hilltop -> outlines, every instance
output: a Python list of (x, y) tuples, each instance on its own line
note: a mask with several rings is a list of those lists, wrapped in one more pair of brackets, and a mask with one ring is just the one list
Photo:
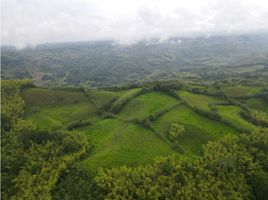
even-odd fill
[(111, 41), (78, 42), (40, 45), (34, 48), (27, 48), (19, 50), (2, 47), (1, 63), (2, 71), (1, 75), (3, 79), (32, 79), (36, 85), (54, 87), (55, 85), (64, 87), (75, 86), (92, 87), (97, 88), (102, 87), (123, 85), (148, 81), (167, 80), (173, 80), (194, 81), (198, 82), (206, 80), (220, 81), (225, 80), (229, 81), (241, 76), (245, 79), (249, 78), (253, 80), (258, 79), (264, 80), (268, 78), (267, 72), (268, 54), (268, 38), (267, 34), (249, 34), (245, 35), (232, 35), (204, 37), (177, 37), (162, 41), (157, 39), (145, 40), (129, 45), (124, 45)]

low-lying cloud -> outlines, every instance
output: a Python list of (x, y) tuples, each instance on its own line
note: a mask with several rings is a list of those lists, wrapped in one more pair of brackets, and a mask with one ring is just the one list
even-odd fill
[(162, 39), (174, 36), (180, 36), (219, 32), (222, 33), (232, 33), (264, 31), (268, 31), (268, 0), (189, 0), (185, 1), (179, 0), (159, 0), (157, 1), (149, 0), (59, 0), (55, 1), (51, 0), (2, 0), (2, 27), (1, 32), (2, 44), (13, 45), (20, 48), (30, 45), (33, 46), (41, 43), (52, 42), (80, 41), (89, 40), (102, 40), (109, 39), (116, 40), (122, 43), (131, 43), (143, 39), (155, 37)]

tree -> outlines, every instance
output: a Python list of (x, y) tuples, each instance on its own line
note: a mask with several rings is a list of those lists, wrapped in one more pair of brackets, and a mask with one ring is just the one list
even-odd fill
[(176, 123), (172, 123), (169, 131), (168, 132), (168, 136), (170, 140), (174, 141), (178, 139), (178, 137), (184, 134), (185, 130), (183, 125)]
[(212, 141), (203, 147), (203, 156), (198, 160), (189, 162), (189, 161), (176, 160), (174, 157), (160, 158), (156, 160), (153, 164), (145, 166), (131, 167), (122, 166), (109, 169), (101, 169), (95, 179), (96, 183), (101, 188), (106, 199), (198, 199), (220, 200), (237, 199), (266, 199), (267, 195), (267, 176), (268, 134), (268, 130), (237, 136), (227, 136), (217, 141)]
[(28, 82), (22, 81), (4, 81), (2, 85), (2, 99), (1, 103), (2, 109), (1, 129), (2, 133), (1, 144), (1, 179), (2, 190), (1, 196), (6, 199), (42, 199), (47, 200), (52, 199), (51, 191), (54, 187), (61, 173), (82, 156), (86, 154), (88, 149), (88, 144), (86, 139), (81, 135), (68, 132), (58, 131), (54, 132), (44, 131), (38, 131), (35, 126), (35, 125), (28, 121), (23, 119), (24, 107), (24, 102), (20, 95), (20, 91), (27, 86)]

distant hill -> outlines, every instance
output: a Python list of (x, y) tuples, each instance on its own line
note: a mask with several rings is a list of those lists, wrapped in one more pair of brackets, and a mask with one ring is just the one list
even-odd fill
[(161, 80), (168, 79), (182, 79), (191, 77), (197, 79), (201, 76), (207, 78), (225, 78), (235, 73), (252, 76), (254, 73), (258, 73), (267, 78), (268, 52), (268, 34), (236, 35), (189, 38), (171, 38), (165, 41), (161, 41), (158, 39), (144, 40), (134, 44), (128, 45), (122, 45), (113, 41), (77, 42), (39, 45), (35, 48), (27, 48), (20, 50), (10, 47), (2, 47), (1, 63), (2, 69), (2, 79), (17, 79), (30, 78), (34, 80), (35, 84), (51, 86), (56, 85), (67, 86), (69, 85), (76, 86), (81, 84), (85, 86), (94, 87), (120, 85), (133, 82)]

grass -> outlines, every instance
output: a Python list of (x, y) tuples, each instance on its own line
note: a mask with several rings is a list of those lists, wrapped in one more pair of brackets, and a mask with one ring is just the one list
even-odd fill
[(268, 102), (266, 102), (263, 100), (259, 98), (249, 98), (251, 99), (241, 100), (241, 102), (246, 104), (250, 106), (251, 108), (264, 112), (268, 113)]
[[(133, 123), (126, 122), (118, 119), (98, 119), (98, 121), (90, 126), (75, 130), (87, 136), (92, 147), (91, 155), (86, 160), (82, 161), (81, 166), (87, 168), (95, 173), (99, 167), (109, 168), (115, 166), (126, 165), (131, 166), (144, 165), (152, 162), (155, 157), (173, 154), (181, 158), (187, 158), (194, 159), (199, 157), (202, 145), (207, 143), (208, 141), (217, 139), (228, 133), (235, 134), (236, 131), (232, 128), (216, 121), (211, 120), (196, 113), (189, 108), (183, 105), (178, 105), (162, 115), (153, 122), (153, 126), (157, 133), (150, 130)], [(140, 91), (140, 88), (122, 91), (111, 91), (89, 90), (89, 98), (79, 91), (72, 91), (54, 90), (38, 88), (32, 88), (24, 91), (22, 95), (26, 103), (26, 118), (31, 120), (36, 124), (39, 129), (54, 129), (63, 127), (72, 121), (83, 119), (96, 118), (95, 111), (100, 107), (114, 100), (113, 105), (120, 104)], [(178, 103), (179, 101), (172, 97), (160, 92), (149, 92), (135, 97), (129, 100), (119, 113), (119, 118), (125, 119), (138, 118), (144, 118), (158, 111), (162, 110)], [(209, 104), (216, 102), (223, 101), (219, 98), (196, 94), (180, 90), (179, 95), (189, 104), (205, 110), (210, 110)], [(252, 130), (256, 130), (256, 127), (240, 117), (239, 113), (242, 109), (237, 106), (216, 106), (221, 116), (239, 125)], [(179, 144), (184, 151), (184, 154), (180, 154), (172, 148), (170, 143), (163, 140), (156, 133), (160, 134), (166, 138), (170, 127), (173, 122), (183, 124), (185, 128), (185, 133), (179, 137)], [(242, 100), (255, 109), (267, 109), (267, 104), (261, 100), (256, 98), (252, 99)]]
[(112, 109), (119, 106), (120, 108), (121, 106), (123, 103), (123, 102), (127, 102), (129, 100), (134, 96), (138, 94), (141, 90), (141, 88), (137, 88), (129, 90), (126, 92), (112, 104)]
[(152, 114), (155, 112), (175, 104), (179, 102), (176, 99), (165, 94), (160, 92), (150, 92), (136, 97), (129, 101), (127, 105), (123, 107), (123, 108), (119, 114), (119, 116), (123, 118), (127, 118), (127, 119), (136, 117), (139, 118), (143, 118)]
[(59, 128), (63, 126), (72, 121), (83, 119), (93, 118), (94, 116), (95, 108), (87, 99), (82, 92), (78, 91), (69, 91), (55, 90), (36, 88), (32, 88), (24, 91), (22, 95), (25, 101), (26, 105), (26, 118), (32, 121), (36, 124), (39, 129), (54, 129)]
[(205, 91), (211, 94), (216, 94), (220, 92), (220, 89), (212, 85), (208, 86), (200, 85), (192, 84), (188, 84), (187, 87), (188, 88), (192, 90), (198, 89), (197, 90)]
[(256, 126), (243, 119), (239, 113), (243, 110), (240, 107), (236, 106), (217, 106), (217, 109), (220, 115), (226, 119), (231, 121), (236, 124), (248, 129), (252, 130), (256, 130), (257, 128)]
[(37, 110), (41, 107), (54, 106), (58, 106), (66, 104), (74, 104), (84, 102), (88, 102), (88, 100), (81, 91), (68, 91), (58, 90), (39, 88), (30, 88), (22, 92), (22, 96), (25, 101), (26, 105), (26, 108), (32, 108), (30, 109), (36, 108)]
[(95, 118), (94, 113), (95, 109), (91, 104), (87, 103), (79, 103), (72, 105), (58, 106), (54, 106), (50, 108), (46, 107), (47, 108), (43, 108), (36, 112), (31, 112), (26, 115), (26, 119), (28, 119), (36, 124), (37, 128), (44, 130), (45, 129), (54, 129), (59, 128), (68, 124), (69, 122), (79, 120), (91, 118)]
[(260, 92), (262, 89), (261, 87), (245, 86), (237, 85), (239, 86), (228, 86), (223, 88), (224, 93), (229, 96), (232, 97), (238, 98), (239, 97), (249, 96), (254, 95)]
[(200, 150), (202, 145), (206, 143), (210, 140), (213, 140), (221, 137), (225, 134), (230, 133), (234, 133), (235, 130), (218, 122), (211, 120), (199, 115), (193, 111), (189, 108), (183, 105), (180, 105), (159, 118), (154, 122), (154, 126), (156, 130), (165, 136), (167, 136), (171, 123), (176, 122), (185, 126), (185, 131), (184, 135), (179, 138), (179, 142), (184, 150), (186, 155), (190, 157), (195, 157), (200, 155)]
[(95, 172), (99, 167), (111, 167), (121, 165), (135, 166), (139, 164), (146, 164), (152, 162), (154, 157), (161, 156), (166, 156), (170, 154), (176, 153), (171, 147), (160, 139), (156, 134), (151, 131), (137, 125), (130, 123), (123, 122), (116, 119), (106, 119), (98, 122), (88, 127), (77, 130), (87, 136), (93, 147), (90, 157), (82, 163), (83, 166)]
[(222, 101), (222, 99), (210, 96), (200, 94), (196, 94), (181, 90), (178, 93), (182, 99), (190, 105), (193, 106), (195, 106), (201, 109), (206, 110), (210, 110), (209, 104), (216, 103)]
[(90, 90), (88, 93), (90, 99), (97, 108), (99, 108), (108, 103), (112, 101), (113, 100), (117, 99), (126, 94), (132, 93), (133, 90), (127, 90), (117, 91), (113, 91), (95, 90)]

